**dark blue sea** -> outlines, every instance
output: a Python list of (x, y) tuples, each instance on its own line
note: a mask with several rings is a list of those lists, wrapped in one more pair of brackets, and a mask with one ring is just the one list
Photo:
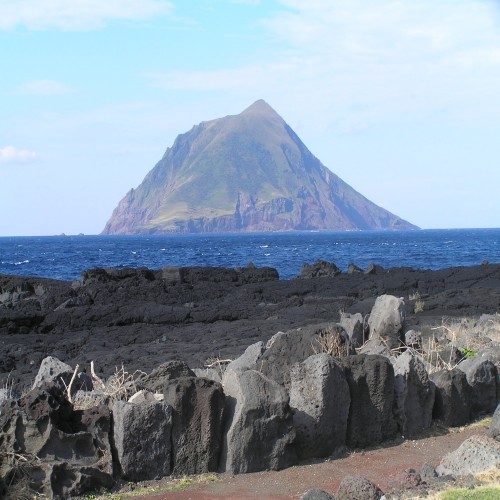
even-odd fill
[(145, 267), (157, 269), (167, 266), (208, 266), (243, 267), (252, 262), (257, 266), (270, 266), (277, 269), (281, 279), (288, 279), (298, 274), (303, 263), (312, 263), (320, 258), (332, 262), (345, 271), (351, 262), (363, 268), (372, 263), (386, 267), (410, 267), (418, 269), (438, 269), (457, 266), (477, 265), (486, 260), (492, 263), (500, 263), (500, 229), (452, 229), (393, 232), (375, 232), (371, 231), (318, 233), (310, 232), (286, 233), (263, 233), (220, 235), (122, 236), (56, 236), (34, 237), (0, 237), (0, 273), (54, 278), (67, 280), (78, 279), (82, 270), (97, 267)]

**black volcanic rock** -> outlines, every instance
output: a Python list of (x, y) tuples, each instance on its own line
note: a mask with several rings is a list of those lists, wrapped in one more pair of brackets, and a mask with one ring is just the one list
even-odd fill
[(150, 171), (137, 189), (133, 189), (122, 199), (104, 228), (103, 234), (185, 233), (294, 230), (418, 229), (412, 225), (366, 199), (329, 170), (308, 150), (295, 133), (266, 102), (259, 100), (239, 114), (201, 123), (178, 137), (154, 168)]
[(340, 312), (369, 314), (378, 295), (389, 294), (405, 298), (417, 290), (425, 300), (425, 310), (417, 315), (407, 311), (406, 329), (418, 329), (424, 336), (436, 333), (432, 328), (442, 325), (443, 317), (472, 317), (497, 311), (500, 304), (500, 263), (495, 265), (445, 269), (436, 271), (396, 268), (373, 274), (356, 273), (306, 279), (278, 280), (269, 268), (222, 269), (178, 268), (181, 280), (172, 279), (173, 268), (153, 271), (141, 269), (91, 270), (84, 272), (80, 284), (33, 277), (0, 276), (0, 386), (11, 380), (18, 389), (32, 384), (42, 360), (49, 354), (74, 367), (77, 363), (88, 370), (90, 361), (94, 361), (98, 376), (107, 377), (123, 364), (130, 373), (139, 370), (148, 372), (171, 360), (185, 361), (190, 368), (202, 367), (209, 357), (233, 358), (240, 356), (246, 347), (259, 341), (266, 341), (278, 332), (340, 320)]

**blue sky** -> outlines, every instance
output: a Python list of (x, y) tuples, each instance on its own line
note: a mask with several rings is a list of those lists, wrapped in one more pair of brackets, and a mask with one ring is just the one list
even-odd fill
[(238, 113), (258, 99), (264, 98), (290, 125), (322, 163), (371, 200), (423, 228), (500, 227), (500, 0), (195, 0), (0, 0), (0, 235), (99, 234), (116, 205), (129, 189), (138, 185), (178, 135), (201, 121)]

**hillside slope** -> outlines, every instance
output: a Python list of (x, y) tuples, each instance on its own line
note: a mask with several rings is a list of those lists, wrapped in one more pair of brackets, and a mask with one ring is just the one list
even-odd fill
[(104, 228), (103, 234), (132, 234), (303, 230), (418, 229), (415, 226), (371, 202), (330, 171), (312, 154), (288, 125), (266, 102), (259, 100), (239, 114), (201, 123), (178, 137), (154, 168), (150, 171), (137, 189), (133, 189), (122, 199)]

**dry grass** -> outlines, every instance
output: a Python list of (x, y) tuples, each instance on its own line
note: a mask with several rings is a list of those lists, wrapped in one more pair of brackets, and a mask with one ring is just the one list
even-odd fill
[(85, 392), (79, 390), (73, 398), (73, 402), (75, 409), (81, 410), (90, 408), (96, 405), (99, 400), (103, 402), (111, 402), (121, 400), (127, 400), (138, 391), (136, 383), (139, 377), (146, 375), (143, 371), (137, 370), (131, 374), (126, 371), (123, 365), (119, 368), (115, 367), (115, 373), (104, 382), (95, 375), (92, 366), (92, 371), (94, 382), (98, 387), (97, 390)]
[(8, 498), (11, 500), (30, 500), (36, 498), (43, 498), (30, 488), (30, 484), (33, 470), (40, 466), (41, 460), (35, 455), (24, 453), (17, 453), (2, 451), (0, 454), (0, 462), (4, 471), (9, 471), (4, 479), (8, 490)]
[(348, 341), (344, 341), (336, 330), (321, 330), (318, 334), (316, 341), (317, 345), (313, 345), (313, 349), (316, 354), (321, 353), (325, 353), (333, 357), (343, 357), (349, 355), (349, 345)]
[(14, 385), (13, 380), (11, 377), (11, 373), (13, 372), (9, 372), (9, 373), (6, 380), (5, 380), (1, 383), (0, 388), (1, 389), (5, 390), (7, 398), (12, 398), (14, 395)]
[(435, 330), (441, 330), (445, 335), (448, 340), (452, 341), (459, 347), (475, 350), (483, 346), (486, 339), (496, 342), (500, 342), (500, 313), (490, 315), (484, 315), (479, 318), (470, 318), (466, 317), (458, 318), (443, 318), (441, 326), (435, 328)]
[(414, 313), (417, 314), (424, 311), (425, 307), (425, 302), (421, 299), (419, 299), (415, 301), (414, 308)]
[(192, 476), (184, 476), (180, 478), (166, 478), (158, 482), (155, 482), (151, 485), (142, 485), (133, 486), (134, 490), (129, 488), (133, 485), (128, 484), (126, 488), (119, 492), (113, 493), (107, 493), (103, 495), (87, 495), (88, 500), (123, 500), (131, 498), (153, 495), (155, 496), (184, 489), (191, 486), (200, 485), (218, 481), (218, 476), (213, 473), (206, 473)]

